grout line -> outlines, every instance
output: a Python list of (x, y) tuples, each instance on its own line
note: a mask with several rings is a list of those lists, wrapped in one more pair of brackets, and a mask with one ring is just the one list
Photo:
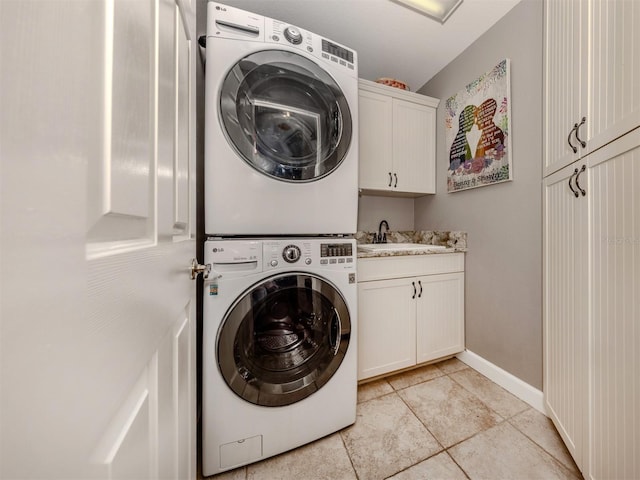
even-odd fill
[(360, 477), (352, 459), (351, 454), (347, 446), (342, 432), (347, 429), (343, 429), (336, 433), (340, 434), (339, 435), (346, 453), (353, 470), (355, 476), (357, 480), (360, 480)]
[(458, 468), (462, 471), (466, 478), (470, 480), (471, 478), (469, 474), (467, 472), (453, 457), (450, 453), (449, 453), (448, 448), (445, 452), (447, 455)]
[[(566, 452), (568, 457), (572, 463), (571, 467), (568, 466), (559, 458), (552, 452), (548, 450), (542, 445), (532, 437), (519, 427), (511, 421), (515, 416), (508, 420), (510, 425), (523, 435), (549, 455), (558, 461), (562, 465), (566, 468), (575, 472), (580, 472), (572, 457), (562, 442), (561, 443)], [(536, 411), (532, 406), (531, 408), (532, 411)], [(555, 426), (552, 427), (555, 429)]]

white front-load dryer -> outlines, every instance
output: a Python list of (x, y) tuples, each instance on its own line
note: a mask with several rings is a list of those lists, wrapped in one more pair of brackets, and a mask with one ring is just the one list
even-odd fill
[(358, 85), (356, 52), (320, 36), (289, 24), (214, 2), (208, 2), (207, 26), (205, 96), (205, 232), (210, 235), (303, 235), (355, 233), (357, 228), (358, 183)]
[(315, 440), (353, 424), (356, 418), (357, 380), (356, 322), (357, 316), (356, 253), (355, 240), (336, 238), (297, 238), (292, 239), (250, 240), (243, 239), (205, 241), (205, 262), (212, 267), (204, 286), (203, 312), (202, 423), (202, 466), (204, 476), (211, 475), (267, 458)]

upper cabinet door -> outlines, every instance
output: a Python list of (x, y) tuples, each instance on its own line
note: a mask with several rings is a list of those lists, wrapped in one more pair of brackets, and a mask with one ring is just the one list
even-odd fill
[(435, 108), (399, 99), (394, 99), (393, 106), (393, 159), (394, 173), (397, 177), (397, 191), (419, 193), (435, 193)]
[(392, 115), (392, 97), (360, 89), (359, 96), (359, 187), (367, 189), (384, 190), (392, 188)]
[[(545, 48), (546, 52), (545, 67), (545, 176), (578, 159), (581, 154), (582, 147), (575, 135), (576, 125), (581, 123), (583, 117), (587, 116), (586, 96), (587, 80), (587, 31), (588, 23), (586, 1), (548, 0), (545, 4), (545, 19), (546, 27)], [(582, 124), (578, 133), (586, 136), (586, 127)], [(591, 120), (586, 118), (585, 124)]]

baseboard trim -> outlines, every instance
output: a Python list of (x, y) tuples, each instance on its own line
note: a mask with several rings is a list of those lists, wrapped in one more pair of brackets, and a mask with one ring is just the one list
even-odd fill
[(515, 376), (469, 350), (466, 350), (456, 355), (458, 359), (467, 365), (485, 376), (531, 406), (542, 413), (547, 415), (544, 405), (543, 392), (528, 384)]

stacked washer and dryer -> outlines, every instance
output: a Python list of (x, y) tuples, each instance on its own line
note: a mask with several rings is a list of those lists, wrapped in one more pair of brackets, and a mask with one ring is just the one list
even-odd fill
[(205, 109), (205, 261), (212, 268), (205, 282), (203, 308), (203, 399), (202, 453), (203, 475), (216, 474), (290, 450), (355, 423), (357, 382), (356, 321), (357, 317), (356, 244), (352, 236), (357, 228), (358, 176), (357, 107), (358, 91), (357, 52), (296, 26), (210, 1), (207, 14)]

